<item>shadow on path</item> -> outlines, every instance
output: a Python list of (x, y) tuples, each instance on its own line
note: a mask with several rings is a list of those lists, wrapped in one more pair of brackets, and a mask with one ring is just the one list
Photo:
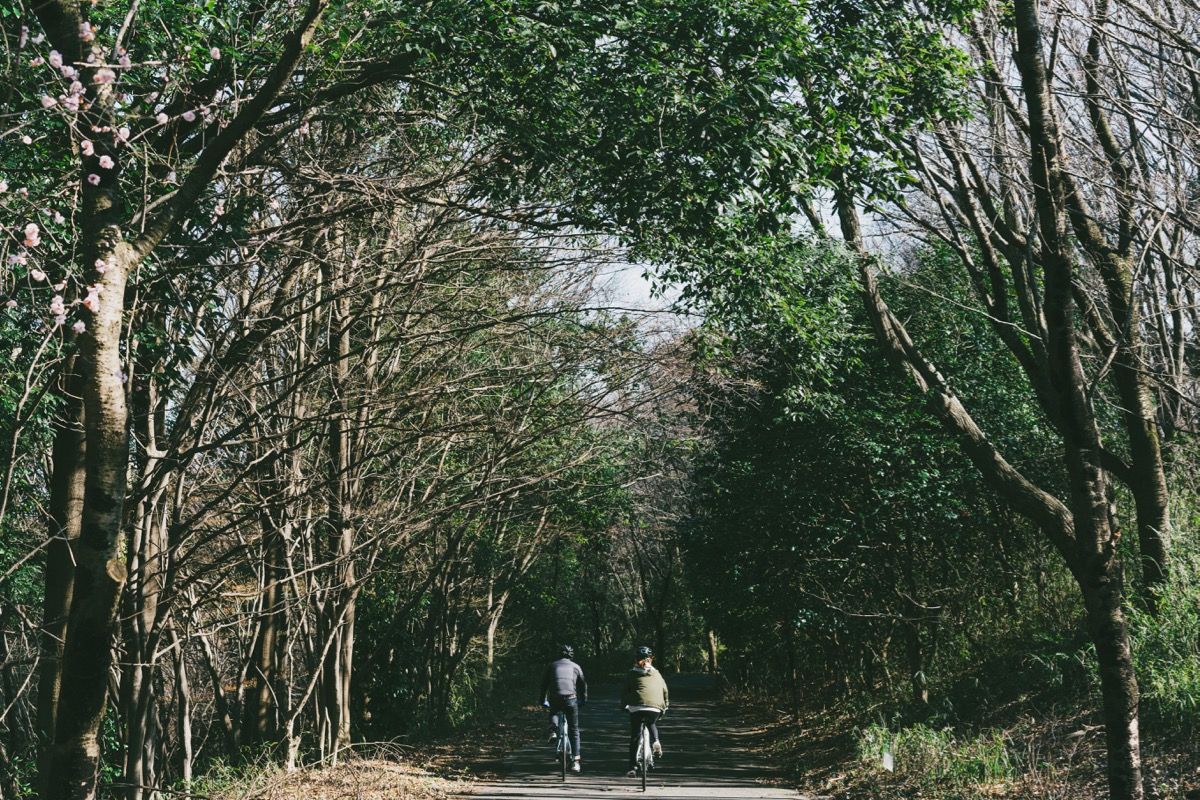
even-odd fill
[[(700, 800), (798, 798), (795, 792), (773, 786), (778, 776), (752, 752), (752, 733), (718, 712), (714, 679), (706, 675), (668, 675), (671, 709), (658, 726), (665, 755), (659, 760), (647, 786), (647, 796)], [(590, 700), (581, 712), (582, 774), (568, 774), (565, 782), (560, 779), (551, 743), (525, 748), (512, 754), (506, 761), (509, 772), (502, 781), (485, 785), (473, 795), (477, 800), (535, 798), (591, 798), (615, 792), (641, 794), (640, 781), (626, 777), (628, 732), (627, 714), (618, 707), (619, 687), (615, 684), (593, 685)]]

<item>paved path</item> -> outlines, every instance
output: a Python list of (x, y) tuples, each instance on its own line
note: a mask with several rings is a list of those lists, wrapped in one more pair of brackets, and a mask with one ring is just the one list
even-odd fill
[[(665, 755), (658, 759), (645, 796), (680, 800), (799, 800), (797, 793), (774, 786), (777, 776), (749, 750), (750, 733), (717, 713), (712, 680), (703, 676), (668, 676), (672, 704), (666, 719), (658, 724)], [(519, 750), (506, 760), (507, 776), (501, 781), (483, 786), (474, 796), (474, 800), (541, 800), (548, 797), (575, 800), (613, 799), (613, 794), (641, 796), (640, 780), (625, 778), (628, 734), (627, 714), (618, 709), (618, 687), (614, 685), (593, 686), (590, 701), (581, 711), (582, 774), (569, 773), (565, 782), (560, 779), (551, 744)]]

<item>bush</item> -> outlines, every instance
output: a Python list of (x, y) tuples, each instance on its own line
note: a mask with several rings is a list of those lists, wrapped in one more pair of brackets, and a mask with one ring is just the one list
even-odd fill
[(889, 760), (896, 775), (922, 786), (944, 790), (970, 790), (989, 784), (1012, 780), (1017, 773), (1017, 761), (1006, 738), (1000, 733), (986, 733), (971, 737), (960, 737), (949, 728), (935, 729), (926, 725), (917, 725), (894, 731), (878, 723), (860, 731), (858, 739), (859, 759), (872, 769), (884, 769)]

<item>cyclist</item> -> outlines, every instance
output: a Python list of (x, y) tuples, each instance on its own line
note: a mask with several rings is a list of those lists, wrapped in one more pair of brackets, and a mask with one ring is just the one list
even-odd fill
[(558, 736), (559, 714), (565, 714), (574, 758), (571, 768), (573, 772), (580, 773), (580, 755), (579, 710), (587, 701), (587, 684), (581, 667), (573, 661), (574, 649), (569, 645), (561, 645), (560, 658), (548, 664), (541, 682), (540, 693), (542, 705), (550, 711), (551, 742)]
[(645, 722), (649, 730), (654, 757), (660, 757), (662, 753), (656, 722), (660, 715), (665, 713), (669, 704), (667, 685), (660, 672), (652, 666), (653, 652), (649, 647), (643, 646), (636, 651), (636, 662), (626, 675), (620, 698), (621, 706), (630, 713), (629, 767), (627, 777), (637, 777), (637, 753), (641, 723)]

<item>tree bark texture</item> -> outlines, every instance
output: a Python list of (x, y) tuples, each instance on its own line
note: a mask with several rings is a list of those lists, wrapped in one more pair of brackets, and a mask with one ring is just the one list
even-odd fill
[(79, 394), (78, 376), (72, 358), (65, 369), (63, 408), (55, 423), (49, 505), (50, 527), (44, 581), (42, 643), (39, 667), (37, 718), (39, 735), (39, 793), (44, 795), (48, 788), (42, 780), (49, 775), (49, 745), (54, 741), (62, 676), (62, 656), (74, 582), (74, 565), (73, 544), (78, 539), (81, 521), (85, 471), (84, 464), (86, 450), (83, 426), (83, 407)]

